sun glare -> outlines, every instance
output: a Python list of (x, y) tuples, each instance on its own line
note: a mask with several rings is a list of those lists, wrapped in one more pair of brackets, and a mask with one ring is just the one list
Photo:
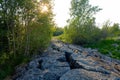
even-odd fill
[(48, 7), (47, 4), (42, 4), (44, 3), (40, 4), (40, 1), (41, 0), (37, 0), (37, 1), (40, 5), (39, 6), (41, 12), (43, 13), (48, 11)]
[(40, 2), (40, 0), (37, 0), (37, 2)]
[(48, 11), (48, 7), (45, 5), (41, 6), (42, 9), (41, 12), (47, 12)]

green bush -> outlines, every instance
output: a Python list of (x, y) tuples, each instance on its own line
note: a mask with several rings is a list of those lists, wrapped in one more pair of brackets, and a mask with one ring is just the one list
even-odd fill
[(86, 44), (96, 42), (101, 40), (102, 39), (101, 34), (101, 30), (97, 27), (90, 25), (92, 24), (86, 24), (88, 25), (84, 25), (76, 28), (76, 26), (75, 28), (73, 24), (73, 26), (71, 25), (67, 27), (65, 27), (64, 34), (65, 35), (63, 35), (66, 42), (68, 42), (83, 45), (81, 44)]
[(56, 30), (53, 32), (53, 36), (58, 36), (63, 34), (63, 29), (58, 27), (54, 29)]
[(48, 46), (52, 36), (51, 26), (41, 25), (38, 23), (34, 23), (31, 25), (31, 29), (29, 37), (30, 35), (30, 47), (31, 51), (33, 51), (34, 53), (34, 51), (38, 50), (42, 52), (46, 47), (47, 49), (47, 45)]
[[(93, 48), (98, 49), (98, 51), (102, 52), (101, 53), (106, 55), (107, 54), (108, 56), (110, 52), (112, 54), (110, 56), (117, 59), (120, 59), (120, 50), (119, 52), (120, 49), (120, 41), (118, 40), (103, 40), (101, 41), (100, 41), (94, 44), (87, 44), (83, 46), (85, 47), (89, 47)], [(113, 44), (115, 44), (119, 45), (119, 46), (113, 46)]]
[(28, 55), (27, 57), (23, 54), (18, 54), (17, 57), (13, 57), (13, 54), (9, 55), (5, 53), (3, 53), (1, 57), (0, 55), (0, 80), (2, 80), (7, 76), (12, 74), (12, 72), (13, 74), (15, 70), (15, 66), (16, 66), (23, 63), (28, 63), (26, 62), (30, 61), (30, 57)]

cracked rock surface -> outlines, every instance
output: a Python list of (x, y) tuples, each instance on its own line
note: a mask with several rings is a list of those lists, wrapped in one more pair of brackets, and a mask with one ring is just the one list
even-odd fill
[(18, 67), (16, 70), (16, 74), (17, 75), (13, 76), (12, 80), (120, 80), (120, 61), (115, 59), (113, 59), (107, 56), (100, 54), (97, 50), (89, 48), (84, 48), (80, 46), (69, 44), (64, 43), (60, 41), (53, 41), (47, 51), (46, 51), (40, 56), (35, 57), (34, 59), (27, 64), (23, 66)]

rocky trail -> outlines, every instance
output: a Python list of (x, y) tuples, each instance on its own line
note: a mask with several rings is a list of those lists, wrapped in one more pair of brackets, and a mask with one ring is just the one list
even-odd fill
[(100, 54), (96, 49), (84, 48), (80, 46), (70, 44), (66, 44), (60, 41), (53, 41), (51, 45), (42, 55), (43, 56), (37, 56), (31, 61), (27, 64), (23, 66), (18, 67), (16, 70), (16, 75), (14, 75), (12, 80), (120, 80), (120, 61), (115, 59), (110, 58), (110, 57)]

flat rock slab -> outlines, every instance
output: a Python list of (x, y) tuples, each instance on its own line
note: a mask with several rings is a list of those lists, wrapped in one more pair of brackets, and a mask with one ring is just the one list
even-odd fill
[(61, 80), (119, 80), (120, 78), (115, 77), (111, 75), (107, 75), (99, 73), (99, 72), (88, 71), (83, 69), (73, 69), (69, 71), (63, 75), (60, 79)]

